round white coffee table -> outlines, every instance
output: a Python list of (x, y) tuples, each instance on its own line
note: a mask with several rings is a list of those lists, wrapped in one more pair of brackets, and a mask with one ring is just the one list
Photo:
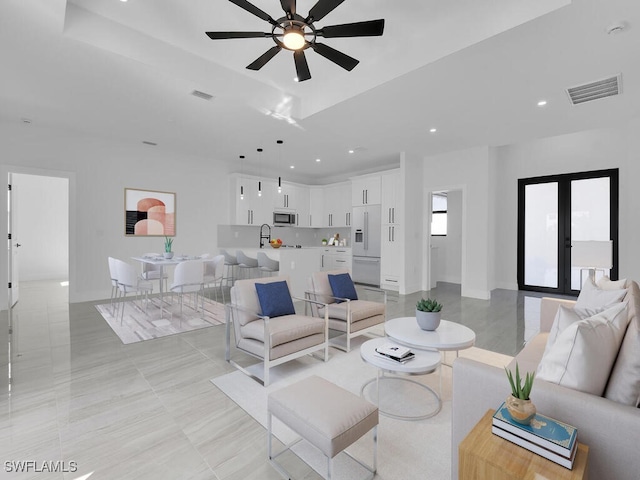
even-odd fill
[[(440, 356), (439, 352), (420, 350), (414, 351), (415, 357), (404, 364), (382, 357), (375, 351), (377, 347), (387, 344), (395, 344), (390, 338), (383, 337), (369, 340), (362, 344), (360, 351), (361, 357), (365, 362), (377, 367), (377, 376), (364, 384), (361, 389), (361, 395), (367, 399), (365, 390), (375, 382), (376, 386), (375, 392), (376, 396), (374, 403), (378, 405), (380, 414), (393, 418), (403, 420), (419, 420), (429, 418), (437, 414), (442, 408), (441, 395), (442, 386), (440, 375), (439, 393), (424, 384), (407, 378), (395, 376), (384, 376), (385, 372), (390, 374), (410, 376), (415, 375), (424, 375), (432, 373), (440, 368)], [(407, 392), (411, 388), (425, 389), (435, 400), (435, 408), (429, 411), (420, 413), (395, 413), (389, 405), (400, 407), (407, 402), (406, 396), (403, 396), (403, 392)], [(384, 389), (389, 395), (385, 399), (385, 404), (381, 404), (380, 387), (381, 382), (387, 384), (391, 384), (395, 382), (403, 382), (388, 390)], [(420, 406), (424, 406), (427, 402), (420, 401)]]
[(412, 348), (425, 350), (452, 351), (456, 351), (456, 356), (458, 351), (472, 347), (474, 345), (476, 336), (473, 330), (463, 325), (445, 320), (441, 320), (439, 327), (433, 331), (426, 331), (421, 329), (418, 325), (415, 317), (401, 317), (385, 321), (385, 333), (394, 341), (402, 345)]

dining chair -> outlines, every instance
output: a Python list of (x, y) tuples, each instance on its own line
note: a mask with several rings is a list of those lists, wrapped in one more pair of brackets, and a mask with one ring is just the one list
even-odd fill
[(245, 272), (247, 273), (238, 275), (242, 278), (253, 278), (252, 270), (257, 270), (258, 266), (258, 262), (256, 258), (252, 258), (247, 255), (241, 250), (237, 250), (236, 254), (238, 263), (238, 267), (240, 272)]
[[(373, 292), (381, 297), (381, 302), (359, 299), (352, 280), (347, 269), (314, 272), (308, 280), (308, 286), (307, 297), (327, 305), (312, 306), (312, 313), (322, 318), (328, 311), (329, 329), (343, 333), (331, 338), (331, 346), (349, 352), (352, 338), (372, 331), (379, 325), (385, 323), (387, 295), (384, 290), (371, 287), (364, 287), (364, 290)], [(341, 342), (344, 337), (346, 345)]]
[(194, 310), (198, 312), (198, 295), (201, 299), (201, 306), (202, 318), (204, 318), (204, 268), (202, 260), (190, 260), (179, 263), (176, 267), (174, 273), (174, 280), (170, 288), (171, 292), (178, 295), (180, 300), (180, 326), (182, 322), (183, 313), (184, 295), (196, 293), (194, 301)]
[(258, 268), (261, 274), (266, 274), (266, 276), (270, 276), (275, 273), (276, 275), (279, 271), (279, 261), (270, 258), (263, 252), (258, 252), (256, 256), (258, 264)]
[(218, 255), (210, 259), (204, 261), (204, 283), (205, 287), (212, 286), (214, 287), (215, 296), (216, 302), (218, 298), (218, 294), (216, 288), (220, 289), (224, 304), (225, 299), (223, 286), (222, 286), (225, 262), (224, 255)]
[(115, 261), (117, 283), (122, 299), (121, 306), (122, 310), (121, 315), (121, 325), (123, 322), (126, 297), (129, 293), (135, 293), (134, 305), (140, 294), (144, 296), (145, 302), (145, 306), (144, 310), (146, 314), (149, 301), (149, 297), (153, 290), (153, 286), (152, 282), (141, 278), (136, 272), (135, 268), (122, 260), (114, 259)]
[(108, 257), (108, 262), (109, 270), (111, 281), (112, 288), (111, 289), (110, 303), (112, 315), (114, 315), (114, 301), (117, 297), (119, 292), (117, 277), (116, 264), (116, 259), (112, 257)]
[[(167, 290), (168, 275), (165, 270), (162, 274), (162, 279), (160, 278), (162, 270), (161, 265), (154, 265), (149, 263), (143, 262), (142, 265), (142, 270), (141, 277), (145, 280), (153, 281), (155, 280), (160, 281), (164, 281), (164, 290)], [(161, 257), (164, 255), (157, 253), (146, 253), (143, 257)]]

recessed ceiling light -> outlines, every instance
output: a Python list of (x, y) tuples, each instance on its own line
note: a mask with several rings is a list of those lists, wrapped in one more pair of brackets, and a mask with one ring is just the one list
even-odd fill
[(294, 82), (298, 82), (298, 80), (299, 82), (298, 77), (294, 77), (293, 80)]
[(128, 1), (126, 0), (120, 0), (121, 2), (125, 3)]
[(540, 107), (545, 106), (547, 103), (547, 101), (545, 100), (541, 100), (536, 104)]
[(436, 128), (432, 128), (428, 131), (430, 131), (430, 133), (436, 133), (437, 131), (437, 129)]
[(294, 169), (295, 167), (296, 166), (292, 165), (291, 164), (290, 169)]
[(353, 154), (354, 153), (354, 149), (353, 151), (352, 149), (348, 151), (349, 154)]
[(314, 161), (319, 162), (321, 162), (321, 160), (322, 159), (318, 158)]

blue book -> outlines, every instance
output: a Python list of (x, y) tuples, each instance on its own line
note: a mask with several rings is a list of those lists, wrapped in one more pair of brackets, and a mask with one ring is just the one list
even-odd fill
[(575, 447), (577, 440), (577, 429), (572, 426), (537, 413), (529, 425), (523, 425), (513, 421), (504, 402), (493, 416), (492, 423), (493, 425), (558, 454), (566, 458), (570, 458), (575, 451)]

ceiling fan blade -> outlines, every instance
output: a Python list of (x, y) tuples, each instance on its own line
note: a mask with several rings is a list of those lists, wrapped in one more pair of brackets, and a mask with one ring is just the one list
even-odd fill
[(281, 0), (281, 4), (282, 8), (285, 12), (286, 13), (291, 15), (290, 19), (292, 19), (296, 12), (296, 0)]
[(258, 38), (269, 37), (272, 35), (270, 33), (256, 32), (206, 32), (207, 36), (212, 40), (225, 39), (251, 38)]
[(324, 44), (312, 43), (311, 46), (317, 53), (347, 70), (351, 71), (360, 61), (343, 53)]
[(317, 35), (326, 38), (349, 37), (374, 36), (382, 36), (384, 29), (384, 19), (377, 20), (367, 21), (339, 25), (327, 26), (317, 31)]
[(252, 70), (259, 70), (267, 63), (277, 54), (280, 52), (281, 48), (280, 46), (274, 46), (245, 68)]
[(299, 50), (293, 52), (294, 59), (297, 75), (297, 81), (300, 82), (307, 80), (311, 78), (311, 76), (306, 58), (303, 50)]
[(341, 4), (345, 0), (319, 0), (311, 9), (305, 22), (306, 23), (312, 23), (323, 18)]
[(268, 22), (273, 25), (277, 25), (277, 22), (269, 15), (265, 12), (246, 0), (228, 0), (232, 3), (260, 18)]

